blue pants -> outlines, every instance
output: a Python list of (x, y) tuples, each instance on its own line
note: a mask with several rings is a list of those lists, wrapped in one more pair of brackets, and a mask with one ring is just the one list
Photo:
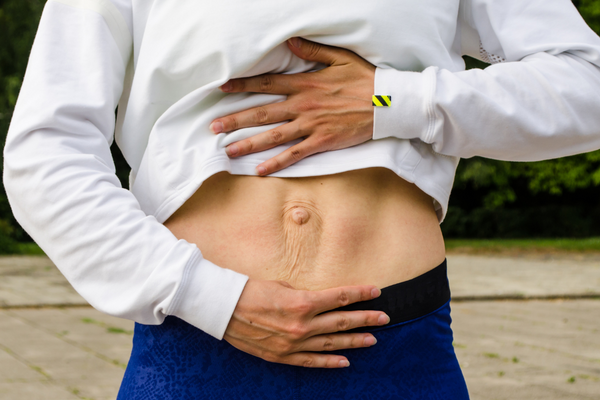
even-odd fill
[(335, 352), (347, 356), (351, 365), (342, 369), (313, 369), (270, 363), (240, 351), (223, 341), (219, 341), (175, 317), (169, 317), (159, 327), (136, 324), (132, 354), (117, 400), (149, 400), (248, 399), (320, 399), (420, 399), (469, 400), (467, 389), (453, 349), (449, 299), (434, 310), (413, 319), (396, 323), (370, 330), (378, 340), (377, 344), (369, 348), (355, 349)]

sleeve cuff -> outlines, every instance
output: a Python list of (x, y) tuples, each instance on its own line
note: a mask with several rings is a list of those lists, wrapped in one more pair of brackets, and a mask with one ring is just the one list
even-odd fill
[(374, 107), (374, 116), (373, 139), (376, 140), (391, 137), (402, 139), (409, 139), (418, 138), (424, 141), (430, 136), (429, 130), (433, 123), (433, 112), (432, 101), (435, 88), (435, 72), (436, 68), (432, 67), (420, 72), (400, 71), (390, 68), (383, 69), (378, 67), (375, 74), (375, 95), (387, 95), (392, 97), (391, 107)]
[(199, 255), (200, 260), (191, 265), (185, 280), (185, 286), (180, 294), (175, 309), (169, 313), (180, 318), (210, 335), (220, 340), (222, 339), (231, 317), (247, 281), (249, 277), (231, 270), (219, 267)]

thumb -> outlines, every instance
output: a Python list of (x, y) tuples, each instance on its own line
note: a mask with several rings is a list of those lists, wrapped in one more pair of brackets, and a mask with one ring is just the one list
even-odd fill
[(338, 63), (347, 56), (347, 50), (321, 44), (296, 37), (287, 40), (288, 46), (292, 52), (300, 58), (309, 61), (313, 61), (328, 65), (333, 65)]
[(283, 281), (275, 281), (282, 286), (290, 289), (294, 289), (295, 291), (295, 289), (292, 285), (287, 282)]

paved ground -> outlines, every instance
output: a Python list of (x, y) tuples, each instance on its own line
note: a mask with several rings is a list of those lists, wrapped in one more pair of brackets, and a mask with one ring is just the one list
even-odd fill
[[(503, 258), (449, 255), (450, 279), (454, 298), (453, 311), (456, 350), (472, 396), (474, 400), (533, 399), (600, 399), (600, 260), (599, 256), (573, 257), (521, 257)], [(131, 349), (132, 323), (104, 315), (90, 308), (65, 281), (48, 259), (36, 257), (0, 257), (0, 400), (114, 399)], [(541, 298), (546, 300), (499, 300), (497, 299)], [(547, 300), (563, 296), (569, 300)]]

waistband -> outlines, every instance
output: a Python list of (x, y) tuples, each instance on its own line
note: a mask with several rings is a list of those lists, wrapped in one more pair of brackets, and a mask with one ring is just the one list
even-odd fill
[[(335, 311), (375, 310), (385, 312), (390, 318), (389, 326), (413, 320), (427, 315), (437, 310), (449, 301), (451, 296), (449, 284), (447, 277), (447, 264), (445, 259), (439, 266), (413, 279), (389, 286), (381, 289), (381, 294), (378, 298), (353, 304), (335, 309)], [(348, 332), (356, 332), (374, 330), (373, 326), (354, 329)]]

